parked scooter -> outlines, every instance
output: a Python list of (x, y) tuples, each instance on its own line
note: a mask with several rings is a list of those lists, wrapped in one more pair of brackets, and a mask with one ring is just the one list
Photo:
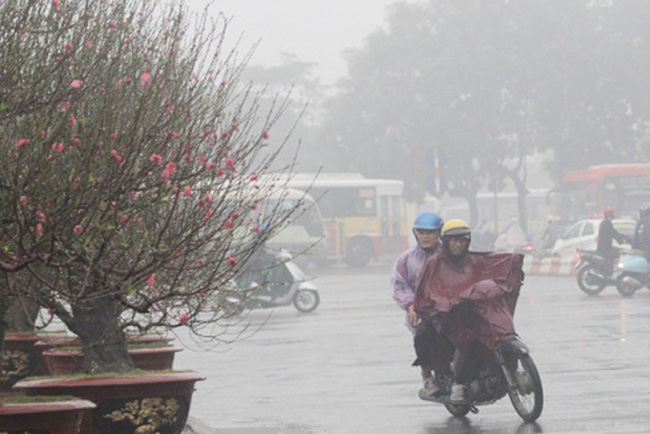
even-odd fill
[(577, 275), (577, 283), (581, 290), (587, 294), (592, 295), (596, 295), (602, 292), (606, 286), (612, 286), (616, 285), (616, 279), (614, 273), (614, 267), (615, 263), (597, 254), (596, 251), (576, 249), (577, 262), (575, 268), (578, 270)]
[(640, 250), (631, 250), (622, 252), (617, 265), (616, 286), (621, 295), (629, 297), (633, 295), (636, 291), (645, 287), (650, 288), (650, 263), (644, 252)]
[(234, 292), (229, 298), (231, 309), (230, 315), (238, 314), (245, 309), (271, 308), (293, 305), (299, 311), (305, 313), (313, 312), (319, 305), (320, 299), (318, 291), (315, 285), (309, 281), (305, 273), (295, 262), (289, 252), (283, 250), (276, 256), (275, 263), (263, 265), (268, 273), (256, 272), (254, 277), (240, 280), (236, 284), (240, 290)]

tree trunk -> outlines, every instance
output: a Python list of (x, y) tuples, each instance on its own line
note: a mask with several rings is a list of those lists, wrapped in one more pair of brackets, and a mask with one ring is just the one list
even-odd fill
[(7, 331), (14, 332), (33, 332), (36, 318), (40, 307), (34, 300), (21, 299), (12, 297), (8, 299), (8, 306), (5, 318), (7, 329)]
[(0, 370), (2, 369), (4, 357), (4, 339), (7, 325), (5, 320), (5, 316), (8, 308), (9, 302), (9, 298), (5, 296), (0, 295)]
[(74, 318), (72, 327), (68, 324), (72, 331), (79, 336), (84, 354), (84, 372), (91, 374), (109, 372), (127, 372), (134, 369), (134, 365), (128, 354), (126, 339), (119, 325), (119, 310), (114, 299), (110, 297), (97, 297), (82, 301), (74, 302), (72, 308)]

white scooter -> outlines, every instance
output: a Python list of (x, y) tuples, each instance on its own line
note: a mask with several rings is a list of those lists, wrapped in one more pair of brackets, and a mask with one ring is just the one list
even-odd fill
[[(293, 304), (298, 311), (305, 313), (313, 312), (318, 307), (320, 300), (319, 294), (315, 285), (309, 281), (302, 269), (296, 264), (289, 252), (282, 250), (276, 257), (277, 262), (266, 269), (269, 273), (259, 273), (256, 279), (250, 279), (250, 283), (244, 285), (249, 289), (244, 290), (240, 287), (239, 291), (232, 295), (230, 300), (236, 311), (231, 313), (237, 314), (246, 309), (270, 308), (286, 306)], [(263, 276), (264, 281), (258, 282), (259, 276)]]

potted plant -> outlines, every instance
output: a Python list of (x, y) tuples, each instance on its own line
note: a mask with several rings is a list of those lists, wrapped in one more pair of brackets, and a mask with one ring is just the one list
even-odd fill
[[(0, 268), (6, 273), (28, 273), (38, 283), (20, 289), (21, 296), (31, 298), (57, 317), (81, 340), (84, 373), (107, 377), (106, 373), (131, 374), (135, 367), (128, 352), (125, 330), (140, 333), (184, 327), (204, 339), (219, 342), (232, 319), (225, 310), (232, 281), (255, 250), (285, 221), (301, 209), (300, 201), (291, 209), (267, 209), (262, 218), (267, 231), (259, 231), (260, 221), (251, 216), (262, 199), (284, 188), (281, 182), (261, 181), (260, 174), (268, 172), (282, 144), (272, 150), (269, 130), (285, 106), (262, 116), (256, 110), (256, 96), (237, 80), (242, 67), (223, 47), (226, 19), (205, 14), (195, 20), (187, 16), (183, 5), (167, 6), (161, 3), (114, 0), (98, 3), (76, 0), (41, 2), (21, 0), (0, 3), (0, 38), (6, 42), (0, 49), (3, 66), (0, 70), (0, 129), (2, 228), (0, 232)], [(20, 382), (22, 390), (35, 390), (24, 380)], [(148, 386), (129, 389), (142, 393)]]
[[(183, 349), (161, 342), (151, 342), (149, 343), (127, 343), (128, 353), (136, 368), (143, 370), (169, 370), (173, 368), (173, 364), (175, 353)], [(46, 373), (52, 375), (68, 375), (83, 372), (84, 354), (80, 345), (79, 346), (55, 347), (47, 349), (41, 353), (41, 358), (47, 368)]]
[(71, 434), (82, 433), (81, 428), (83, 416), (96, 407), (91, 401), (70, 396), (61, 395), (53, 397), (49, 396), (13, 397), (0, 398), (0, 428), (5, 432), (28, 432), (32, 433), (45, 432), (52, 434)]

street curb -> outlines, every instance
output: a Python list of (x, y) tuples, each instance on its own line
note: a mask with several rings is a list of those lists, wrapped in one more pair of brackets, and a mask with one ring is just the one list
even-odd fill
[(578, 273), (575, 267), (577, 260), (574, 258), (542, 258), (542, 259), (525, 256), (524, 259), (524, 272), (529, 275), (569, 276), (574, 276)]

